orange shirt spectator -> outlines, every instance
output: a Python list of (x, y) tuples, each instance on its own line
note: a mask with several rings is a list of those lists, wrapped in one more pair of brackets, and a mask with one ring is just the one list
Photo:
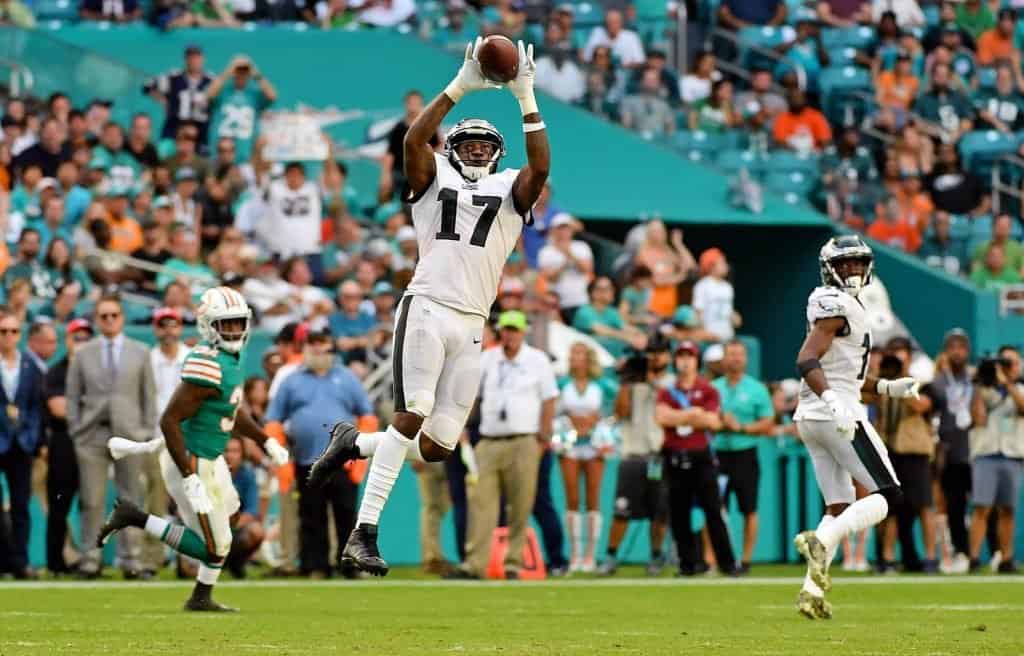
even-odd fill
[(897, 201), (892, 199), (884, 205), (878, 206), (876, 220), (868, 227), (867, 235), (872, 238), (889, 246), (894, 247), (909, 253), (914, 253), (920, 248), (922, 239), (918, 226), (909, 220), (900, 216), (900, 209)]
[(777, 116), (773, 125), (773, 138), (777, 144), (789, 147), (795, 150), (805, 150), (809, 149), (820, 150), (832, 139), (832, 133), (827, 121), (822, 113), (806, 105), (806, 98), (803, 92), (798, 89), (790, 93), (788, 101), (789, 109), (785, 112), (781, 113)]
[(107, 220), (111, 232), (110, 249), (123, 254), (129, 254), (143, 247), (143, 235), (140, 225), (132, 217), (125, 215), (116, 216), (110, 215)]
[(917, 95), (920, 82), (914, 75), (903, 75), (897, 70), (888, 70), (879, 74), (876, 80), (876, 97), (880, 105), (905, 110), (909, 110)]
[(900, 189), (896, 192), (895, 197), (899, 205), (900, 212), (899, 216), (917, 227), (918, 231), (923, 233), (927, 226), (934, 211), (934, 205), (928, 195), (922, 191), (921, 179), (917, 176), (909, 175), (903, 178)]
[(991, 66), (999, 60), (1016, 60), (1017, 54), (1014, 44), (1016, 25), (1016, 12), (1010, 8), (1004, 8), (999, 11), (997, 23), (995, 27), (984, 32), (978, 37), (976, 60), (979, 66)]

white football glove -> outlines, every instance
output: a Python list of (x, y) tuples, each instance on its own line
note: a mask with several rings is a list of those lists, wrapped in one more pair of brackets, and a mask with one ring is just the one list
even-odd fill
[(144, 442), (138, 442), (121, 437), (115, 436), (109, 439), (107, 443), (108, 449), (113, 459), (118, 460), (130, 455), (150, 454), (158, 452), (164, 445), (164, 439), (161, 437)]
[(526, 46), (520, 39), (517, 44), (519, 62), (517, 76), (506, 84), (509, 90), (521, 103), (533, 98), (536, 66), (534, 62), (533, 45)]
[(288, 450), (273, 438), (269, 438), (264, 443), (264, 449), (275, 466), (280, 467), (288, 463), (290, 458)]
[(855, 434), (857, 417), (854, 412), (843, 403), (842, 403), (833, 390), (829, 389), (822, 394), (821, 398), (828, 406), (833, 415), (837, 431), (843, 439), (852, 440)]
[(888, 396), (894, 398), (908, 398), (919, 399), (919, 394), (920, 382), (914, 378), (910, 377), (905, 377), (892, 380), (884, 379), (879, 379), (876, 386), (876, 390), (878, 394)]
[(194, 512), (198, 514), (209, 514), (212, 510), (212, 503), (209, 497), (205, 486), (197, 474), (191, 474), (183, 479), (182, 484), (185, 495)]
[(455, 78), (449, 83), (444, 92), (453, 102), (457, 102), (468, 92), (481, 90), (499, 88), (503, 86), (486, 78), (483, 74), (477, 57), (477, 53), (483, 41), (482, 37), (477, 37), (475, 41), (469, 43), (466, 48), (464, 61)]

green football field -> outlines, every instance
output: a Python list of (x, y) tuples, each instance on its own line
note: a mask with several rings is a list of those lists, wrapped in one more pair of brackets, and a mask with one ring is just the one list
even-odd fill
[(811, 622), (797, 615), (792, 604), (799, 585), (798, 568), (767, 568), (765, 576), (741, 580), (702, 578), (686, 580), (629, 578), (564, 580), (538, 583), (448, 583), (418, 579), (400, 571), (384, 580), (310, 582), (265, 580), (226, 582), (217, 588), (219, 600), (242, 608), (240, 615), (196, 616), (179, 610), (191, 584), (165, 581), (131, 585), (121, 582), (0, 584), (0, 656), (66, 654), (168, 654), (181, 655), (274, 654), (383, 654), (527, 654), (744, 654), (956, 655), (1024, 653), (1024, 577), (837, 577), (832, 595), (836, 619)]

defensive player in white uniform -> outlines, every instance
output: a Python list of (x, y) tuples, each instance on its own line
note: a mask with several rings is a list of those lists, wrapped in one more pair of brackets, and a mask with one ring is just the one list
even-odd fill
[[(861, 398), (882, 395), (899, 398), (918, 397), (919, 382), (912, 378), (876, 379), (867, 373), (872, 340), (866, 312), (857, 296), (870, 281), (873, 267), (873, 252), (859, 236), (849, 235), (830, 239), (821, 249), (819, 258), (822, 284), (811, 293), (807, 308), (808, 334), (796, 360), (803, 380), (794, 419), (813, 463), (817, 482), (825, 500), (826, 512), (815, 531), (805, 531), (796, 536), (795, 545), (808, 562), (808, 572), (797, 602), (798, 611), (809, 618), (831, 618), (831, 608), (823, 596), (831, 587), (827, 569), (844, 535), (875, 525), (887, 516), (890, 504), (897, 505), (902, 494), (885, 446), (868, 420)], [(857, 479), (871, 494), (856, 501), (852, 479)]]
[(385, 432), (360, 434), (352, 424), (340, 423), (333, 428), (331, 442), (311, 470), (309, 484), (318, 486), (337, 473), (346, 460), (373, 456), (356, 528), (344, 548), (342, 562), (376, 575), (386, 575), (388, 568), (377, 547), (377, 527), (380, 513), (406, 458), (434, 462), (446, 459), (457, 444), (479, 387), (482, 331), (496, 294), (503, 266), (515, 246), (548, 177), (550, 157), (547, 135), (533, 92), (535, 66), (532, 51), (519, 42), (518, 76), (506, 85), (521, 107), (528, 163), (523, 169), (496, 170), (505, 150), (504, 138), (491, 123), (480, 119), (464, 119), (447, 133), (444, 155), (437, 155), (428, 143), (454, 105), (468, 92), (501, 87), (483, 76), (476, 55), (481, 39), (467, 46), (465, 61), (453, 81), (430, 103), (411, 125), (404, 140), (405, 174), (409, 184), (413, 223), (417, 233), (420, 259), (397, 314), (393, 353), (396, 415)]

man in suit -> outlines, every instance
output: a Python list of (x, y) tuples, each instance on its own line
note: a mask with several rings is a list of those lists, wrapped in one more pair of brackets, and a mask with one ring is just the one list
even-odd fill
[[(68, 428), (75, 450), (80, 474), (80, 539), (85, 552), (79, 566), (79, 573), (86, 578), (97, 578), (102, 567), (100, 550), (96, 543), (106, 510), (107, 467), (113, 462), (118, 497), (142, 505), (141, 457), (136, 455), (113, 461), (109, 454), (106, 441), (114, 435), (137, 441), (148, 441), (155, 431), (156, 401), (154, 378), (147, 346), (123, 335), (124, 317), (121, 302), (117, 296), (104, 296), (96, 303), (94, 321), (100, 335), (82, 346), (71, 361), (66, 388)], [(137, 530), (128, 530), (118, 538), (118, 560), (126, 579), (139, 577), (140, 536)]]
[(6, 528), (0, 528), (0, 572), (9, 571), (18, 579), (36, 578), (28, 562), (28, 542), (30, 529), (29, 502), (31, 495), (31, 476), (33, 460), (41, 444), (43, 407), (41, 394), (42, 374), (28, 356), (18, 348), (22, 328), (20, 319), (4, 310), (0, 311), (0, 471), (5, 476), (10, 493), (10, 535), (6, 535)]

